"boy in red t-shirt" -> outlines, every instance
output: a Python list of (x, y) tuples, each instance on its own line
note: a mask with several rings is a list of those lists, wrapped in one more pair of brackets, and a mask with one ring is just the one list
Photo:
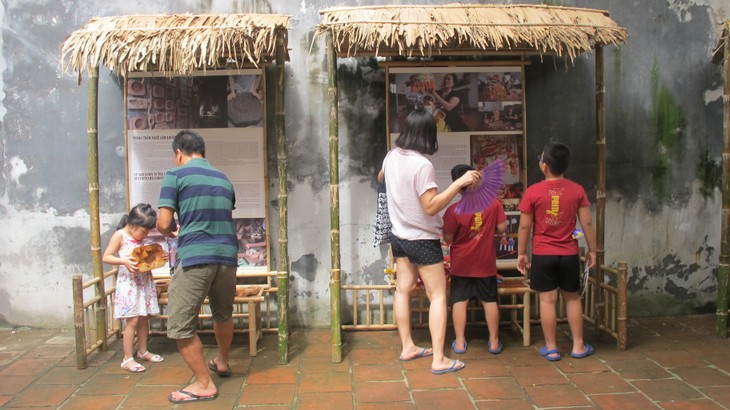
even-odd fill
[[(583, 341), (583, 311), (579, 292), (580, 282), (580, 266), (577, 241), (571, 236), (576, 227), (576, 216), (582, 227), (588, 247), (586, 262), (588, 268), (595, 266), (596, 254), (595, 232), (591, 222), (590, 203), (583, 188), (574, 182), (562, 177), (570, 162), (570, 151), (563, 143), (549, 142), (538, 159), (540, 168), (546, 179), (531, 186), (525, 192), (519, 206), (521, 214), (518, 235), (518, 252), (517, 269), (526, 276), (529, 268), (531, 288), (539, 293), (541, 325), (546, 343), (538, 352), (549, 361), (559, 361), (561, 356), (556, 343), (556, 311), (559, 288), (565, 302), (568, 321), (572, 336), (573, 344), (570, 356), (574, 358), (583, 358), (593, 354), (594, 348)], [(532, 262), (526, 254), (529, 236), (532, 230)]]
[[(467, 349), (467, 342), (465, 338), (465, 330), (467, 314), (467, 305), (470, 299), (475, 298), (481, 301), (484, 308), (489, 334), (488, 351), (493, 354), (501, 353), (503, 347), (498, 338), (499, 312), (497, 301), (497, 279), (495, 235), (505, 233), (507, 226), (506, 217), (500, 201), (495, 199), (479, 213), (461, 215), (454, 212), (458, 202), (451, 205), (446, 211), (443, 218), (443, 239), (450, 247), (451, 268), (450, 273), (451, 284), (450, 291), (454, 329), (456, 337), (452, 344), (452, 348), (455, 353), (465, 353)], [(454, 182), (467, 172), (474, 169), (470, 165), (460, 164), (452, 168), (451, 175)]]

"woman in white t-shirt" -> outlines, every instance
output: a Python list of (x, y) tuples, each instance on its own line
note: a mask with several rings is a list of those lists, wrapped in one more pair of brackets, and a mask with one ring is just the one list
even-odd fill
[[(443, 374), (460, 370), (466, 365), (462, 362), (444, 357), (444, 345), (447, 317), (446, 281), (440, 237), (442, 221), (438, 213), (445, 208), (462, 188), (477, 184), (482, 180), (478, 171), (469, 171), (439, 194), (435, 179), (435, 169), (426, 155), (433, 155), (438, 149), (436, 125), (430, 113), (422, 109), (416, 109), (406, 118), (403, 130), (396, 141), (396, 147), (386, 155), (379, 179), (385, 178), (387, 189), (389, 216), (392, 224), (391, 245), (397, 268), (394, 308), (396, 321), (402, 344), (400, 360), (407, 361), (422, 357), (433, 356), (431, 369), (434, 374)], [(424, 285), (430, 302), (429, 313), (429, 325), (433, 349), (416, 346), (412, 339), (410, 320), (411, 314), (410, 293), (416, 286), (419, 275)]]

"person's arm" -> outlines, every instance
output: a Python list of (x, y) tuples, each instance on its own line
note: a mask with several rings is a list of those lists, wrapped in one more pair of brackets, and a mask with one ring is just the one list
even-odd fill
[(378, 173), (377, 177), (377, 181), (380, 183), (383, 183), (384, 181), (384, 171), (382, 168)]
[(236, 95), (236, 77), (232, 75), (228, 75), (229, 82), (228, 86), (229, 88), (229, 93), (227, 96), (227, 101), (231, 101), (235, 99)]
[(588, 252), (586, 255), (586, 266), (590, 268), (594, 267), (596, 262), (596, 240), (594, 227), (592, 225), (592, 219), (589, 206), (583, 208), (579, 208), (578, 215), (579, 222), (583, 230), (584, 236), (586, 240), (588, 248)]
[(495, 229), (496, 234), (502, 234), (506, 232), (507, 230), (507, 222), (506, 220), (496, 225), (496, 231)]
[(117, 254), (122, 245), (123, 239), (122, 234), (117, 231), (112, 236), (102, 258), (103, 262), (110, 265), (120, 266), (122, 265), (126, 267), (130, 273), (137, 273), (137, 262), (131, 259), (127, 258), (118, 257)]
[(527, 276), (530, 265), (529, 259), (527, 255), (527, 248), (529, 237), (533, 224), (533, 215), (522, 212), (520, 218), (518, 233), (518, 251), (517, 268), (523, 275)]
[(462, 188), (467, 187), (472, 185), (477, 186), (481, 181), (482, 175), (477, 171), (469, 171), (451, 184), (443, 191), (438, 193), (436, 188), (432, 188), (423, 193), (420, 197), (420, 201), (427, 214), (432, 216), (435, 215), (446, 207), (456, 195), (460, 192)]
[(460, 101), (460, 98), (456, 96), (452, 96), (449, 100), (444, 99), (439, 93), (434, 91), (432, 94), (437, 102), (442, 105), (443, 110), (450, 111), (458, 105)]
[(177, 227), (174, 220), (174, 209), (167, 207), (160, 207), (159, 210), (156, 225), (158, 231), (163, 235), (167, 237), (175, 237), (176, 235)]

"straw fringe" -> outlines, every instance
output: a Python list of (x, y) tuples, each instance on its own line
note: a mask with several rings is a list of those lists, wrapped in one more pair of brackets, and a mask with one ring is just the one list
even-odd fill
[(420, 56), (429, 57), (443, 49), (495, 51), (525, 50), (566, 55), (572, 60), (578, 55), (591, 50), (598, 46), (617, 45), (627, 40), (627, 31), (611, 19), (606, 11), (599, 10), (541, 5), (482, 5), (451, 4), (439, 6), (386, 6), (334, 8), (321, 11), (322, 21), (316, 28), (315, 38), (326, 33), (331, 33), (335, 48), (340, 56), (352, 57), (360, 53), (381, 54), (394, 53), (406, 57)]
[(101, 63), (113, 71), (124, 76), (127, 72), (144, 71), (156, 71), (168, 76), (189, 75), (192, 71), (225, 66), (229, 64), (239, 68), (246, 64), (258, 65), (275, 60), (276, 47), (279, 40), (286, 48), (288, 32), (289, 16), (253, 14), (201, 15), (183, 14), (179, 15), (136, 15), (93, 18), (82, 28), (69, 35), (62, 44), (61, 71), (89, 72)]

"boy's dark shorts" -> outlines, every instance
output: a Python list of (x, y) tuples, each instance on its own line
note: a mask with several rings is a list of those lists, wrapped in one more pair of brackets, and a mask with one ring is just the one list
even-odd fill
[(443, 252), (440, 240), (409, 240), (401, 239), (391, 233), (390, 238), (391, 247), (394, 258), (403, 257), (408, 257), (411, 263), (422, 266), (432, 265), (443, 262)]
[(559, 256), (537, 255), (532, 255), (530, 274), (530, 283), (531, 289), (540, 292), (546, 292), (554, 290), (558, 288), (566, 292), (577, 292), (580, 287), (580, 267), (579, 256), (577, 255)]
[(482, 302), (497, 302), (497, 276), (483, 277), (464, 277), (451, 275), (450, 278), (451, 282), (450, 289), (450, 303), (453, 304), (458, 302), (467, 301), (474, 298)]

